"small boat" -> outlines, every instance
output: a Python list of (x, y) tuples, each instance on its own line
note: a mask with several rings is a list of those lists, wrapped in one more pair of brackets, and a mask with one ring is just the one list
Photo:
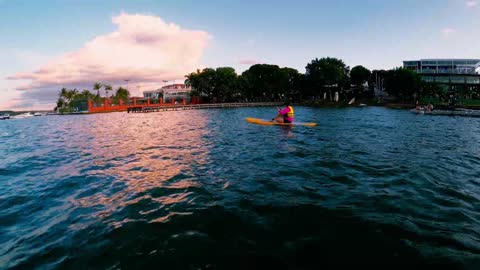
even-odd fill
[(44, 114), (42, 114), (38, 112), (37, 112), (32, 115), (34, 116), (41, 116)]
[(435, 115), (452, 116), (473, 117), (480, 117), (480, 110), (469, 110), (465, 109), (445, 110), (431, 110), (431, 111), (419, 109), (412, 109), (411, 112), (416, 114)]
[(0, 115), (0, 120), (3, 120), (10, 119), (10, 114), (6, 113), (4, 114), (1, 116)]
[(14, 119), (21, 119), (31, 117), (33, 117), (33, 113), (32, 115), (30, 112), (26, 113), (25, 113), (17, 115), (11, 118)]

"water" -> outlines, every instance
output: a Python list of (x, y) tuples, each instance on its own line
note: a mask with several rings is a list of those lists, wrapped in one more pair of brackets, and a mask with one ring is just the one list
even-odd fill
[(244, 117), (271, 118), (272, 108), (223, 109), (135, 114), (118, 113), (77, 116), (54, 116), (0, 121), (0, 269), (117, 269), (146, 268), (182, 269), (315, 269), (323, 266), (353, 263), (380, 264), (448, 265), (452, 269), (480, 269), (480, 119), (416, 115), (407, 111), (378, 108), (320, 109), (296, 107), (296, 121), (316, 121), (320, 126), (288, 128), (247, 124)]

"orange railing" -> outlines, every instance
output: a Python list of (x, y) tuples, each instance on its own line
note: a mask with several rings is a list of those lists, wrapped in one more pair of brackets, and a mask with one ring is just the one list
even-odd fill
[[(113, 112), (118, 111), (126, 111), (130, 108), (149, 107), (153, 107), (170, 106), (175, 105), (175, 100), (173, 99), (169, 103), (164, 103), (162, 98), (159, 99), (159, 103), (152, 103), (150, 99), (144, 99), (133, 97), (135, 98), (131, 98), (129, 104), (125, 104), (121, 99), (117, 105), (112, 104), (112, 99), (105, 99), (103, 105), (99, 106), (94, 106), (92, 100), (88, 100), (88, 112), (91, 113)], [(194, 96), (189, 104), (200, 104), (200, 99)], [(187, 105), (186, 99), (182, 99), (181, 105)]]

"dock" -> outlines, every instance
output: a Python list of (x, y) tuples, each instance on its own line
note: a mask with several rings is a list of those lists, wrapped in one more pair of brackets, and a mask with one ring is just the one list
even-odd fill
[(158, 112), (162, 111), (185, 110), (203, 109), (226, 108), (230, 108), (253, 107), (262, 107), (281, 106), (284, 104), (281, 102), (256, 102), (252, 103), (222, 103), (200, 104), (163, 104), (159, 106), (158, 105), (142, 106), (132, 106), (127, 109), (127, 113), (137, 113)]

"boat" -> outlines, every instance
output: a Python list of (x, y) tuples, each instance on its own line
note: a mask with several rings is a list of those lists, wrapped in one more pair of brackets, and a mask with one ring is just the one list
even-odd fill
[(416, 114), (433, 115), (453, 116), (472, 117), (480, 117), (480, 110), (470, 110), (464, 109), (444, 110), (431, 110), (431, 111), (420, 109), (412, 109), (411, 112)]
[(32, 115), (34, 116), (41, 116), (44, 114), (37, 112)]
[(246, 120), (247, 122), (262, 125), (271, 125), (290, 126), (297, 125), (304, 126), (315, 126), (318, 124), (311, 122), (302, 122), (284, 123), (279, 123), (275, 121), (271, 121), (262, 119), (254, 118), (247, 117)]
[(0, 120), (3, 120), (10, 119), (10, 114), (6, 113), (4, 114), (1, 116), (0, 115)]
[(17, 115), (12, 117), (12, 119), (21, 119), (31, 117), (35, 116), (29, 112), (27, 113), (25, 113)]

